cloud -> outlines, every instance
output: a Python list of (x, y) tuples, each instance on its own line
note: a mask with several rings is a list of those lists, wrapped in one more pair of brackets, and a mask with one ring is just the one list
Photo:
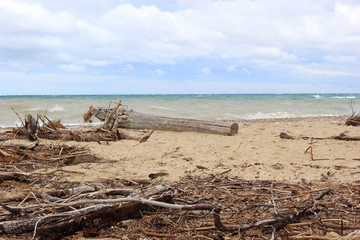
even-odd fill
[(211, 72), (211, 68), (207, 67), (204, 67), (200, 69), (200, 72), (205, 75), (212, 73)]
[[(313, 49), (324, 49), (336, 51), (348, 48), (347, 44), (359, 43), (355, 37), (359, 35), (360, 22), (359, 24), (360, 5), (355, 6), (346, 3), (326, 4), (322, 1), (303, 1), (295, 6), (292, 2), (276, 1), (206, 1), (207, 5), (189, 3), (186, 9), (170, 12), (153, 5), (143, 5), (136, 7), (129, 3), (111, 5), (107, 0), (104, 8), (86, 7), (90, 12), (80, 14), (75, 10), (86, 6), (88, 1), (83, 1), (68, 8), (62, 7), (58, 10), (53, 8), (51, 3), (31, 1), (27, 2), (0, 0), (0, 21), (5, 22), (1, 28), (3, 42), (7, 43), (9, 49), (23, 47), (30, 50), (41, 49), (51, 55), (60, 51), (64, 54), (95, 61), (101, 58), (113, 63), (120, 63), (124, 61), (137, 61), (151, 63), (170, 63), (183, 58), (209, 57), (228, 58), (249, 58), (256, 59), (267, 58), (280, 61), (298, 61), (299, 50)], [(95, 19), (92, 15), (101, 17)]]
[(60, 64), (62, 65), (58, 65), (58, 68), (65, 71), (74, 72), (81, 72), (85, 71), (85, 67), (83, 66), (72, 64)]
[(166, 74), (168, 72), (158, 69), (157, 69), (153, 72), (156, 72), (154, 73), (160, 76), (162, 76)]
[[(340, 76), (345, 72), (349, 76), (356, 76), (360, 71), (360, 2), (345, 0), (316, 1), (308, 0), (298, 1), (295, 5), (292, 1), (276, 0), (272, 1), (258, 0), (245, 0), (153, 1), (150, 5), (149, 1), (109, 0), (48, 1), (44, 0), (0, 0), (0, 71), (24, 71), (47, 72), (56, 68), (70, 72), (90, 71), (106, 75), (117, 70), (122, 74), (139, 72), (142, 66), (147, 74), (155, 69), (154, 75), (172, 74), (166, 66), (171, 65), (175, 68), (185, 62), (198, 63), (193, 65), (189, 64), (188, 72), (208, 74), (214, 69), (241, 74), (257, 71), (265, 71), (286, 74), (290, 78), (302, 71), (306, 74), (319, 72), (339, 74), (326, 74), (330, 76)], [(310, 67), (313, 62), (317, 64), (319, 71)], [(208, 64), (210, 60), (214, 65)]]
[(226, 71), (229, 72), (236, 72), (237, 70), (236, 66), (232, 65), (228, 65), (230, 66), (226, 66)]
[(124, 69), (128, 71), (133, 71), (135, 69), (133, 65), (131, 64), (127, 64), (129, 63), (125, 64), (124, 65)]
[(347, 64), (354, 64), (359, 63), (359, 60), (360, 56), (356, 56), (352, 55), (344, 56), (338, 55), (336, 56), (332, 55), (329, 55), (325, 56), (325, 61), (328, 62), (332, 63)]
[(242, 68), (241, 71), (246, 74), (251, 74), (251, 72), (246, 68)]

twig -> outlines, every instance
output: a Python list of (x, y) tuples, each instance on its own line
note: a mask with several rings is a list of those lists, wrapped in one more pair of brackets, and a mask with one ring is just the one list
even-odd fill
[(229, 168), (231, 169), (228, 169), (216, 175), (219, 175), (217, 176), (223, 175), (231, 171), (233, 169)]
[(35, 239), (37, 231), (38, 224), (39, 224), (42, 219), (41, 217), (36, 223), (34, 227), (34, 229), (33, 234), (31, 239)]
[(204, 235), (197, 235), (194, 237), (201, 238), (208, 240), (212, 240), (215, 238), (211, 238)]
[(190, 228), (186, 228), (182, 230), (186, 231), (205, 231), (214, 230), (218, 229), (214, 226), (208, 226), (210, 227), (206, 227)]
[(308, 239), (312, 240), (310, 239), (317, 240), (337, 240), (334, 238), (323, 237), (319, 236), (310, 235), (308, 236), (289, 236), (288, 239), (293, 239), (304, 240)]
[(35, 175), (51, 175), (57, 172), (64, 172), (69, 173), (82, 174), (86, 174), (83, 172), (74, 171), (70, 170), (61, 169), (57, 169), (52, 171), (44, 173), (39, 172), (37, 173), (32, 173)]
[(314, 222), (325, 227), (327, 227), (337, 229), (360, 229), (360, 225), (346, 225), (340, 224), (340, 225), (328, 223), (320, 222)]
[(277, 214), (278, 212), (277, 213), (277, 208), (274, 198), (273, 188), (274, 182), (274, 178), (271, 184), (270, 190), (271, 194), (271, 198), (274, 209), (274, 213)]
[(139, 143), (142, 143), (147, 141), (150, 136), (154, 133), (154, 130), (152, 129), (142, 137), (140, 138)]
[(242, 143), (241, 142), (238, 146), (233, 152), (236, 152), (240, 147)]
[(178, 235), (168, 234), (163, 234), (151, 232), (142, 232), (144, 235), (156, 237), (172, 238), (178, 237), (176, 236)]
[(273, 225), (272, 228), (272, 234), (270, 240), (275, 240), (276, 236), (276, 229)]
[(25, 125), (22, 119), (19, 114), (15, 111), (13, 107), (10, 107), (12, 110), (18, 117), (21, 122), (23, 128), (24, 127), (25, 129)]
[(61, 207), (68, 206), (74, 206), (88, 204), (105, 204), (118, 203), (131, 202), (145, 204), (160, 207), (182, 210), (211, 210), (217, 207), (210, 204), (206, 204), (186, 205), (172, 204), (161, 202), (150, 200), (139, 197), (125, 197), (127, 198), (107, 199), (91, 199), (69, 202), (58, 203), (40, 204), (35, 204), (22, 207), (14, 207), (6, 206), (6, 210), (10, 209), (14, 211), (22, 211), (35, 208)]

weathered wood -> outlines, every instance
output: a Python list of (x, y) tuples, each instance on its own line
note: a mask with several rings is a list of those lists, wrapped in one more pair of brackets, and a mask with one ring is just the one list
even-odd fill
[(112, 110), (107, 116), (103, 123), (102, 128), (108, 130), (112, 130), (116, 124), (116, 113), (119, 108), (121, 105), (121, 99), (117, 104), (115, 108), (113, 109)]
[(35, 119), (31, 114), (27, 114), (25, 118), (25, 127), (27, 130), (28, 136), (28, 138), (30, 141), (34, 141), (38, 139), (37, 132), (38, 134), (38, 123), (37, 119)]
[[(96, 141), (94, 142), (105, 141), (116, 141), (124, 139), (131, 140), (140, 140), (140, 137), (133, 137), (126, 133), (118, 129), (114, 129), (110, 131), (105, 130), (85, 131), (77, 130), (60, 129), (56, 130), (52, 130), (51, 132), (43, 131), (38, 131), (37, 137), (45, 139), (56, 140), (68, 141), (89, 142)], [(22, 132), (23, 131), (18, 131), (17, 138), (26, 137), (26, 133)], [(20, 148), (24, 148), (29, 145), (28, 149), (32, 146), (30, 142), (23, 146), (19, 145)], [(14, 130), (15, 133), (18, 130)], [(10, 146), (11, 144), (7, 144)], [(17, 144), (13, 144), (14, 146)]]
[(2, 143), (0, 147), (4, 149), (9, 148), (14, 148), (27, 149), (31, 149), (35, 148), (38, 144), (38, 142), (4, 142), (6, 143)]
[(21, 181), (28, 181), (28, 179), (30, 176), (30, 174), (22, 172), (10, 172), (0, 171), (0, 181), (10, 180)]
[(8, 140), (8, 136), (6, 135), (0, 135), (0, 141), (4, 141)]
[[(116, 113), (116, 123), (117, 127), (123, 128), (138, 129), (153, 129), (160, 130), (183, 131), (193, 131), (211, 133), (221, 134), (226, 135), (233, 135), (238, 133), (238, 123), (232, 123), (209, 121), (191, 119), (179, 118), (173, 118), (139, 113), (132, 110), (127, 110), (123, 108), (119, 108)], [(89, 111), (91, 114), (103, 122), (107, 117), (112, 111), (111, 109), (107, 109), (91, 106), (90, 105)]]
[(19, 234), (33, 231), (37, 225), (36, 234), (41, 239), (58, 239), (62, 236), (71, 234), (84, 228), (93, 228), (91, 227), (101, 228), (108, 227), (126, 219), (140, 218), (144, 215), (144, 211), (153, 211), (157, 209), (150, 206), (155, 204), (155, 206), (165, 204), (165, 206), (173, 206), (167, 203), (172, 201), (172, 195), (166, 195), (152, 200), (145, 200), (147, 199), (132, 202), (121, 204), (99, 204), (71, 211), (26, 219), (7, 221), (0, 222), (0, 233), (9, 234)]

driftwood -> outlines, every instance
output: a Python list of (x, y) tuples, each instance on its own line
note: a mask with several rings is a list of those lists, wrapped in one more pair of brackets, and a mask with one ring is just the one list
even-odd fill
[[(39, 138), (55, 140), (69, 141), (88, 142), (112, 141), (116, 141), (124, 139), (129, 140), (135, 140), (140, 142), (145, 142), (151, 135), (154, 131), (152, 130), (142, 136), (138, 137), (134, 137), (114, 127), (114, 123), (113, 116), (115, 114), (110, 114), (104, 125), (101, 128), (88, 130), (85, 131), (77, 129), (64, 129), (64, 126), (59, 122), (55, 121), (51, 121), (45, 116), (37, 116), (43, 123), (42, 127), (39, 125), (37, 120), (32, 116), (28, 114), (25, 119), (25, 123), (23, 127), (13, 128), (12, 135), (10, 134), (5, 138), (14, 137), (18, 138), (25, 137), (31, 141), (35, 141)], [(43, 119), (46, 118), (47, 122)]]
[(0, 169), (0, 181), (12, 180), (19, 181), (25, 181), (25, 182), (29, 180), (30, 174), (22, 172), (13, 172), (1, 171)]
[[(77, 129), (66, 129), (66, 127), (58, 121), (52, 121), (44, 115), (37, 115), (37, 119), (30, 114), (25, 115), (24, 121), (15, 110), (11, 108), (17, 115), (21, 122), (21, 126), (12, 129), (12, 132), (2, 133), (0, 136), (0, 141), (4, 141), (13, 138), (25, 138), (31, 141), (35, 141), (41, 138), (55, 140), (70, 141), (89, 142), (93, 141), (97, 142), (104, 141), (116, 141), (124, 139), (139, 141), (141, 143), (146, 141), (154, 131), (152, 130), (140, 137), (134, 137), (118, 129), (115, 123), (117, 109), (121, 106), (121, 100), (118, 104), (108, 116), (101, 128), (84, 131)], [(39, 125), (41, 121), (43, 125)], [(0, 156), (1, 158), (1, 151)]]
[[(134, 189), (101, 189), (94, 192), (77, 194), (70, 191), (65, 195), (40, 194), (30, 195), (31, 203), (26, 205), (25, 200), (19, 199), (21, 204), (12, 202), (11, 206), (2, 204), (4, 209), (0, 223), (0, 234), (11, 234), (23, 239), (32, 237), (38, 239), (62, 239), (66, 235), (75, 234), (73, 238), (79, 238), (82, 234), (74, 232), (82, 231), (84, 237), (104, 237), (111, 236), (139, 239), (149, 236), (167, 239), (171, 238), (232, 239), (250, 239), (260, 235), (268, 239), (331, 239), (324, 236), (330, 231), (338, 232), (343, 236), (357, 233), (354, 229), (359, 229), (359, 210), (357, 197), (359, 193), (358, 185), (348, 183), (341, 185), (332, 184), (330, 188), (312, 184), (306, 186), (274, 181), (248, 181), (241, 179), (210, 175), (201, 177), (189, 176), (171, 187), (155, 186), (155, 195), (145, 196), (145, 192), (152, 192), (142, 187)], [(106, 198), (106, 193), (118, 195), (132, 195), (122, 198)], [(103, 229), (115, 225), (120, 228)], [(135, 221), (123, 221), (127, 219), (139, 219)], [(25, 235), (17, 235), (23, 233), (29, 232)], [(79, 189), (86, 189), (80, 185)]]
[(116, 127), (134, 129), (155, 129), (160, 130), (183, 131), (194, 131), (227, 135), (233, 135), (238, 133), (238, 124), (236, 123), (215, 122), (191, 119), (178, 118), (174, 118), (144, 114), (136, 112), (132, 110), (128, 110), (117, 105), (115, 109), (108, 109), (90, 106), (88, 112), (84, 114), (84, 120), (89, 120), (91, 116), (94, 116), (100, 120), (105, 121), (104, 125), (107, 126), (110, 124), (110, 126), (116, 125)]
[[(38, 165), (45, 164), (46, 168), (50, 161), (59, 164), (75, 164), (83, 162), (92, 162), (96, 161), (96, 157), (90, 154), (90, 149), (83, 147), (79, 147), (63, 145), (52, 145), (40, 144), (37, 142), (21, 142), (15, 143), (11, 142), (7, 142), (0, 146), (0, 162), (17, 163), (31, 161), (41, 161), (36, 163)], [(17, 171), (21, 171), (18, 168)]]
[(27, 131), (27, 136), (30, 141), (34, 141), (38, 139), (37, 132), (38, 134), (38, 120), (34, 118), (31, 114), (27, 114), (25, 118), (25, 126), (24, 126)]
[[(306, 137), (300, 137), (305, 140), (311, 139), (314, 140), (329, 140), (329, 139), (345, 141), (360, 141), (360, 136), (347, 136), (343, 133), (341, 133), (341, 134), (337, 136), (327, 137)], [(281, 132), (279, 136), (282, 139), (286, 139), (295, 140), (296, 138), (296, 137), (286, 134), (288, 133)]]
[(0, 141), (3, 141), (8, 140), (8, 136), (6, 135), (0, 135)]
[(360, 126), (360, 113), (358, 114), (356, 114), (353, 108), (353, 101), (351, 101), (352, 116), (351, 114), (350, 118), (349, 116), (345, 122), (345, 125), (350, 126)]
[(4, 149), (7, 148), (14, 148), (27, 149), (31, 149), (35, 148), (38, 144), (38, 142), (5, 142), (0, 145), (0, 148)]
[[(41, 207), (68, 206), (72, 206), (93, 203), (98, 203), (96, 205), (68, 212), (63, 212), (59, 214), (51, 214), (47, 216), (28, 219), (25, 221), (9, 221), (0, 223), (0, 228), (3, 232), (8, 234), (21, 233), (32, 231), (35, 227), (39, 226), (36, 232), (41, 238), (52, 239), (56, 239), (63, 235), (67, 235), (85, 228), (101, 228), (113, 225), (120, 221), (130, 218), (139, 218), (140, 212), (145, 210), (149, 211), (155, 209), (147, 207), (149, 206), (189, 211), (194, 210), (205, 210), (213, 212), (214, 225), (219, 231), (236, 232), (249, 229), (255, 227), (267, 226), (271, 225), (275, 228), (282, 228), (288, 224), (297, 222), (300, 218), (315, 214), (321, 210), (310, 210), (306, 209), (299, 213), (295, 214), (290, 214), (283, 216), (279, 216), (275, 218), (258, 221), (254, 224), (236, 225), (224, 225), (220, 219), (221, 208), (212, 204), (203, 204), (185, 205), (173, 204), (156, 200), (152, 200), (136, 197), (128, 197), (117, 199), (98, 199), (64, 203), (40, 204)], [(22, 214), (24, 210), (38, 206), (18, 207), (10, 207), (3, 205), (5, 209), (13, 213)], [(122, 203), (120, 202), (131, 203), (136, 203), (134, 204), (112, 205), (107, 203)], [(172, 196), (168, 195), (161, 200), (170, 201)]]

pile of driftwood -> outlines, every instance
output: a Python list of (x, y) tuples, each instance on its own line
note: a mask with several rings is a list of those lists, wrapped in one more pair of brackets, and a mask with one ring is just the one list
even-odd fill
[[(101, 127), (94, 129), (68, 129), (58, 121), (51, 121), (45, 116), (38, 115), (35, 119), (31, 114), (26, 114), (24, 121), (18, 116), (21, 122), (21, 126), (17, 128), (14, 128), (9, 132), (0, 136), (0, 140), (6, 140), (10, 138), (25, 138), (31, 141), (36, 141), (40, 138), (45, 139), (67, 141), (89, 142), (93, 141), (97, 142), (104, 141), (116, 141), (124, 139), (132, 140), (136, 140), (140, 142), (145, 142), (151, 135), (155, 131), (151, 130), (142, 136), (131, 136), (118, 128), (113, 122), (114, 116), (114, 112), (110, 112), (105, 118)], [(120, 101), (118, 107), (122, 104)]]
[(352, 115), (346, 119), (345, 124), (348, 126), (360, 126), (360, 113), (358, 114), (357, 115), (355, 111), (354, 110), (354, 106), (353, 108), (354, 103), (352, 100), (351, 103)]
[[(15, 198), (1, 199), (0, 232), (26, 238), (31, 236), (41, 239), (59, 239), (67, 235), (74, 235), (73, 239), (78, 239), (80, 234), (85, 237), (127, 237), (131, 239), (149, 238), (184, 239), (272, 239), (278, 237), (285, 239), (335, 239), (334, 234), (338, 237), (360, 234), (360, 207), (359, 203), (360, 189), (358, 185), (346, 184), (347, 185), (303, 182), (294, 184), (272, 181), (251, 181), (223, 176), (208, 175), (208, 176), (188, 177), (170, 187), (153, 181), (136, 181), (121, 179), (117, 181), (81, 184), (64, 189), (45, 192), (38, 192), (23, 198)], [(332, 237), (327, 234), (333, 232)]]
[[(90, 150), (84, 147), (80, 147), (61, 145), (41, 144), (37, 142), (7, 142), (1, 143), (0, 141), (0, 183), (7, 181), (19, 181), (28, 183), (39, 179), (44, 174), (37, 173), (33, 173), (35, 170), (44, 169), (51, 167), (58, 167), (75, 164), (86, 162), (94, 162), (98, 159), (90, 153)], [(54, 171), (45, 173), (45, 175), (53, 175), (60, 170), (59, 169)]]
[(346, 120), (345, 124), (349, 126), (360, 126), (360, 114), (354, 114), (354, 113)]

